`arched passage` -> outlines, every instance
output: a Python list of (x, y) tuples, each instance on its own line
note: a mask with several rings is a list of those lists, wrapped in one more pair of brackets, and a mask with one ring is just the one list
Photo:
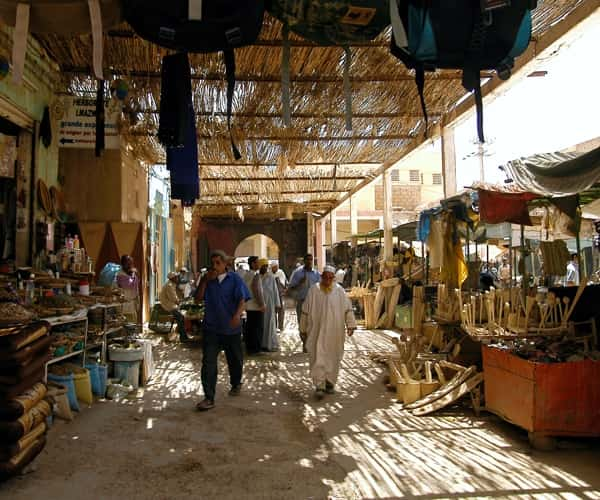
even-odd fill
[(258, 234), (266, 235), (278, 245), (278, 258), (280, 266), (288, 274), (293, 270), (298, 257), (302, 257), (306, 253), (307, 245), (307, 239), (306, 220), (293, 220), (273, 221), (268, 224), (248, 221), (243, 222), (218, 219), (196, 218), (192, 229), (193, 239), (195, 243), (192, 249), (194, 260), (199, 269), (207, 264), (209, 251), (216, 249), (221, 249), (230, 255), (234, 255), (239, 244), (248, 237)]
[(253, 255), (260, 257), (268, 258), (270, 260), (279, 260), (279, 245), (270, 237), (264, 234), (258, 233), (247, 237), (239, 242), (235, 250), (234, 255), (236, 258), (243, 257), (247, 257)]

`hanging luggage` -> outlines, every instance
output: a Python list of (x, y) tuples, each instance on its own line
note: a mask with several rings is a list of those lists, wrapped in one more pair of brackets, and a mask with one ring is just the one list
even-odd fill
[(536, 0), (391, 0), (390, 9), (393, 34), (391, 44), (391, 53), (401, 60), (409, 69), (414, 69), (416, 73), (415, 79), (427, 128), (427, 115), (424, 97), (424, 72), (439, 69), (457, 69), (463, 71), (462, 82), (465, 89), (474, 93), (477, 112), (477, 131), (480, 142), (484, 142), (482, 98), (480, 84), (480, 70), (495, 70), (501, 79), (509, 79), (514, 63), (514, 59), (525, 51), (530, 41), (532, 25), (531, 10), (536, 7)]
[(28, 32), (44, 34), (53, 34), (66, 35), (92, 33), (93, 43), (93, 66), (96, 77), (102, 80), (103, 36), (103, 30), (116, 25), (121, 21), (120, 0), (29, 0), (25, 2), (21, 0), (0, 0), (0, 18), (4, 23), (15, 27), (13, 38), (13, 81), (19, 84), (22, 78), (24, 66)]
[(283, 32), (284, 48), (282, 58), (282, 95), (283, 121), (286, 126), (291, 125), (290, 93), (290, 46), (288, 38), (288, 30), (322, 46), (339, 45), (344, 47), (344, 82), (346, 130), (352, 130), (352, 114), (350, 77), (351, 53), (349, 47), (350, 43), (368, 41), (377, 37), (390, 23), (388, 0), (270, 0), (267, 5), (267, 10), (284, 24)]
[(128, 0), (123, 3), (123, 12), (126, 20), (140, 37), (164, 47), (186, 52), (206, 53), (223, 51), (227, 81), (227, 120), (235, 159), (242, 158), (231, 136), (231, 111), (235, 80), (235, 69), (234, 48), (250, 45), (257, 39), (262, 27), (264, 11), (264, 4), (262, 0)]

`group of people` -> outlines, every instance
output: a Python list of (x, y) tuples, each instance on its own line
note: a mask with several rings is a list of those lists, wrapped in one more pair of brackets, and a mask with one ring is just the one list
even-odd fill
[[(197, 410), (204, 411), (214, 408), (218, 371), (217, 360), (219, 352), (224, 351), (229, 369), (230, 387), (229, 396), (240, 395), (242, 383), (244, 348), (251, 354), (264, 350), (278, 350), (276, 311), (283, 308), (282, 296), (285, 287), (277, 276), (278, 269), (268, 273), (269, 261), (253, 257), (247, 259), (250, 269), (244, 273), (227, 271), (227, 254), (218, 250), (211, 253), (211, 267), (199, 282), (195, 300), (205, 302), (205, 313), (203, 327), (203, 357), (201, 373), (204, 397), (196, 406)], [(299, 329), (304, 351), (308, 352), (311, 376), (315, 387), (315, 395), (320, 399), (328, 393), (333, 393), (343, 355), (346, 334), (351, 336), (357, 326), (350, 302), (341, 286), (335, 282), (335, 268), (326, 265), (321, 274), (313, 268), (313, 255), (305, 255), (304, 264), (294, 271), (287, 287), (288, 294), (296, 300)], [(246, 319), (245, 328), (242, 328), (244, 315)]]

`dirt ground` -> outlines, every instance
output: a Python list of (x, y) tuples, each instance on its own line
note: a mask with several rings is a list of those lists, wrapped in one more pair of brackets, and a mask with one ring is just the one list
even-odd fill
[(381, 382), (383, 370), (368, 358), (368, 351), (389, 350), (389, 342), (379, 333), (360, 329), (347, 345), (337, 394), (317, 403), (307, 376), (308, 358), (300, 352), (293, 313), (290, 309), (285, 331), (281, 334), (282, 352), (248, 359), (245, 365), (245, 382), (241, 397), (228, 397), (226, 364), (222, 358), (216, 409), (202, 414), (193, 410), (201, 395), (200, 370), (201, 351), (196, 346), (165, 342), (156, 335), (155, 358), (158, 366), (153, 380), (135, 396), (120, 402), (100, 401), (80, 412), (72, 423), (57, 421), (48, 434), (48, 444), (29, 473), (0, 486), (0, 498), (15, 500), (26, 499), (137, 498), (150, 499), (185, 498), (236, 499), (416, 498), (423, 499), (464, 498), (600, 498), (600, 442), (596, 440), (564, 440), (555, 452), (532, 451), (525, 433), (486, 413), (477, 419), (470, 410), (458, 408), (426, 417), (415, 417), (399, 409)]

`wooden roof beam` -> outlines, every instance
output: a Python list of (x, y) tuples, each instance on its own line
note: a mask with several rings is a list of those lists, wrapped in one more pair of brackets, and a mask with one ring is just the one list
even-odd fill
[[(316, 177), (269, 177), (265, 176), (261, 177), (249, 177), (245, 178), (235, 177), (200, 177), (201, 182), (211, 181), (226, 182), (263, 182), (268, 181), (273, 182), (277, 181), (292, 182), (309, 182), (313, 183), (319, 181), (324, 181), (333, 180), (329, 177), (318, 176)], [(359, 176), (338, 176), (335, 178), (339, 181), (362, 180), (370, 174)], [(239, 165), (232, 164), (227, 166), (235, 167)]]
[[(350, 76), (351, 83), (379, 83), (409, 81), (414, 81), (414, 75), (407, 73), (398, 75), (388, 74), (382, 75)], [(291, 75), (289, 80), (293, 83), (308, 83), (312, 84), (329, 83), (343, 83), (343, 77), (336, 75)], [(105, 72), (113, 76), (131, 78), (154, 79), (160, 79), (162, 74), (158, 71), (121, 70), (113, 68)], [(236, 76), (236, 82), (270, 83), (281, 84), (281, 75), (240, 74)], [(445, 72), (426, 73), (426, 81), (451, 80), (462, 80), (462, 72), (446, 70)], [(207, 74), (192, 74), (191, 79), (194, 80), (227, 82), (224, 73), (209, 73)], [(90, 76), (94, 73), (90, 66), (78, 67), (66, 66), (60, 69), (64, 73), (86, 76)], [(482, 78), (492, 78), (496, 72), (484, 71), (481, 74)]]
[[(275, 195), (287, 195), (294, 194), (298, 195), (332, 193), (344, 193), (349, 191), (351, 189), (334, 188), (330, 189), (328, 188), (324, 189), (310, 190), (287, 190), (267, 192), (263, 191), (247, 191), (243, 192), (237, 191), (230, 191), (206, 194), (201, 192), (200, 199), (225, 197), (228, 196), (246, 196)], [(331, 180), (330, 178), (325, 180)]]
[[(396, 113), (392, 112), (380, 113), (369, 113), (353, 112), (351, 117), (359, 119), (391, 119), (414, 118), (419, 119), (423, 118), (422, 112), (402, 112), (400, 111)], [(345, 113), (318, 112), (313, 113), (292, 113), (290, 118), (309, 119), (317, 118), (328, 119), (346, 119)], [(232, 112), (232, 117), (247, 118), (281, 119), (282, 113), (238, 112)], [(216, 116), (223, 117), (227, 117), (226, 111), (197, 111), (195, 116), (207, 117)], [(139, 110), (130, 110), (133, 112), (145, 114), (158, 114), (160, 110), (154, 109), (141, 109)], [(439, 111), (432, 113), (428, 111), (428, 115), (430, 119), (442, 117), (443, 113)]]

